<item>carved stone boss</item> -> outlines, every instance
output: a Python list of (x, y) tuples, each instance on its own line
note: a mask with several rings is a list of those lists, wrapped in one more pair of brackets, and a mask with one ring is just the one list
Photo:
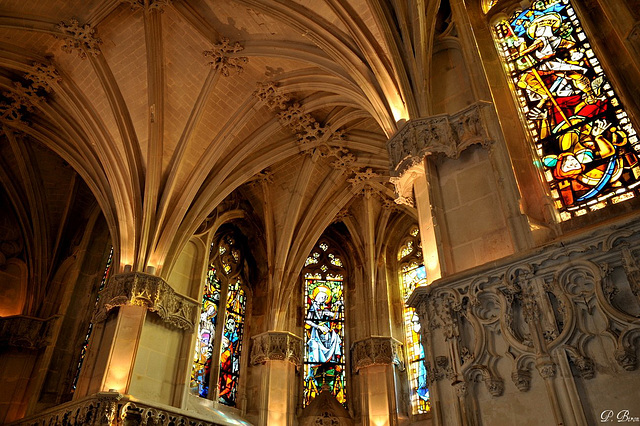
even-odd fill
[(131, 305), (146, 307), (149, 311), (157, 313), (164, 321), (173, 326), (189, 331), (194, 330), (199, 304), (194, 300), (177, 293), (161, 277), (139, 272), (133, 272), (114, 275), (100, 295), (100, 303), (93, 318), (94, 322), (105, 320), (109, 311), (115, 307)]
[(267, 361), (274, 360), (287, 361), (292, 363), (297, 366), (301, 365), (302, 359), (302, 339), (294, 334), (288, 332), (270, 331), (252, 337), (253, 344), (251, 354), (251, 363), (255, 365), (263, 363)]

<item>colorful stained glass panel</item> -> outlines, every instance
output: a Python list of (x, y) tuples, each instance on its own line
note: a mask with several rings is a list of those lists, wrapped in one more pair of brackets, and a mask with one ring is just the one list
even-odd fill
[(636, 132), (614, 91), (585, 34), (569, 0), (545, 0), (533, 2), (531, 8), (517, 11), (511, 18), (500, 21), (494, 28), (497, 45), (510, 76), (525, 124), (534, 141), (536, 151), (553, 199), (563, 221), (620, 201), (621, 194), (631, 198), (637, 195), (640, 176), (638, 157), (640, 146)]
[(219, 305), (221, 284), (217, 276), (215, 268), (211, 266), (206, 280), (202, 302), (202, 307), (195, 350), (194, 359), (191, 376), (190, 387), (192, 393), (203, 397), (207, 397), (209, 393), (209, 385), (211, 370), (211, 363)]
[(306, 353), (305, 354), (303, 403), (305, 407), (322, 390), (323, 386), (327, 387), (340, 403), (346, 406), (346, 386), (344, 370), (343, 347), (344, 335), (343, 282), (339, 280), (324, 280), (307, 276), (305, 280), (305, 310), (306, 314), (304, 328)]
[(218, 401), (226, 405), (235, 406), (237, 401), (237, 394), (238, 382), (240, 371), (240, 358), (242, 346), (242, 339), (244, 327), (246, 303), (245, 293), (242, 287), (240, 279), (229, 285), (226, 309), (226, 317), (221, 346), (220, 367), (220, 373), (218, 385)]
[[(415, 413), (428, 413), (431, 409), (430, 396), (427, 384), (427, 373), (424, 363), (425, 355), (419, 332), (420, 332), (420, 323), (414, 309), (405, 305), (404, 307), (405, 333), (406, 331), (405, 342), (409, 368), (409, 379), (411, 390), (411, 404)], [(418, 286), (426, 284), (426, 268), (415, 261), (404, 265), (401, 269), (401, 276), (403, 296), (403, 300), (405, 303), (415, 288)]]

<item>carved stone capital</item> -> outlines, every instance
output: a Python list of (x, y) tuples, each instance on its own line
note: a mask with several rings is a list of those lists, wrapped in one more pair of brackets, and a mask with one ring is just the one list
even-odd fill
[(488, 147), (490, 139), (482, 110), (492, 105), (485, 102), (478, 102), (452, 115), (445, 114), (410, 120), (387, 142), (387, 149), (390, 155), (391, 167), (391, 175), (400, 176), (408, 169), (428, 155), (440, 153), (452, 158), (457, 158), (468, 146), (478, 143)]
[(49, 345), (52, 341), (53, 327), (59, 317), (55, 316), (47, 319), (43, 319), (19, 315), (15, 316), (5, 317), (0, 318), (0, 346), (9, 346), (27, 349), (39, 349)]
[(550, 360), (544, 360), (537, 363), (536, 366), (541, 377), (545, 379), (554, 378), (557, 372), (556, 364)]
[(253, 342), (250, 360), (252, 364), (259, 364), (274, 360), (290, 362), (297, 366), (302, 364), (302, 339), (299, 337), (289, 332), (277, 331), (269, 331), (252, 337)]
[(220, 72), (223, 76), (228, 77), (232, 71), (239, 73), (244, 72), (244, 65), (249, 62), (247, 57), (237, 56), (237, 53), (245, 49), (237, 42), (232, 44), (228, 38), (223, 38), (219, 44), (214, 45), (212, 49), (203, 52), (205, 57), (209, 57), (212, 59), (209, 63), (214, 69)]
[(456, 395), (460, 398), (462, 398), (466, 396), (468, 392), (468, 387), (466, 382), (462, 381), (457, 381), (451, 384), (454, 388)]
[(64, 22), (59, 23), (56, 28), (62, 34), (56, 37), (65, 41), (61, 48), (65, 53), (72, 53), (76, 51), (81, 59), (85, 59), (89, 56), (96, 56), (101, 54), (100, 46), (103, 41), (95, 35), (95, 29), (88, 24), (82, 25), (75, 19), (71, 19), (68, 24)]
[(387, 365), (396, 364), (400, 362), (399, 353), (399, 349), (402, 344), (392, 337), (375, 336), (358, 341), (353, 344), (351, 348), (352, 354), (352, 359), (354, 371), (357, 372), (362, 368), (374, 365)]
[(631, 371), (635, 370), (637, 363), (637, 357), (633, 348), (621, 347), (615, 351), (614, 356), (619, 365), (626, 371)]
[(116, 307), (130, 305), (146, 307), (149, 311), (157, 313), (165, 322), (173, 326), (189, 331), (193, 331), (199, 306), (196, 301), (176, 293), (161, 277), (139, 272), (131, 272), (113, 276), (109, 281), (100, 295), (100, 303), (93, 319), (94, 322), (103, 321), (110, 310)]
[(528, 391), (530, 389), (531, 379), (531, 371), (523, 369), (519, 369), (514, 371), (511, 376), (512, 380), (519, 391), (524, 392)]

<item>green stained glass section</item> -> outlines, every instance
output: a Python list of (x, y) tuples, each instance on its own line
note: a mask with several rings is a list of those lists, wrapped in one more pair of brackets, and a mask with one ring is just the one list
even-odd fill
[(625, 112), (588, 40), (569, 0), (546, 0), (533, 2), (530, 8), (516, 11), (512, 16), (497, 23), (494, 28), (495, 40), (512, 83), (524, 124), (530, 134), (554, 203), (562, 220), (567, 220), (637, 196), (640, 183), (640, 168), (638, 164), (638, 152), (640, 148), (636, 131)]
[(321, 391), (324, 387), (329, 389), (339, 402), (346, 406), (346, 391), (344, 355), (343, 343), (344, 339), (344, 333), (343, 284), (341, 275), (333, 275), (331, 280), (323, 280), (319, 274), (307, 274), (305, 278), (305, 311), (304, 338), (305, 348), (303, 405), (307, 406)]
[(214, 340), (219, 307), (221, 284), (218, 278), (214, 267), (210, 266), (204, 288), (204, 292), (202, 300), (202, 307), (196, 343), (190, 383), (191, 392), (196, 395), (203, 397), (207, 397), (209, 393), (209, 384), (211, 372), (211, 361), (213, 353)]

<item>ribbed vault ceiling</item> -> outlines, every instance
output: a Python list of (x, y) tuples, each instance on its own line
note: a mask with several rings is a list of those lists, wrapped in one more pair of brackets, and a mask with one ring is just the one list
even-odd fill
[(252, 194), (275, 207), (268, 220), (280, 230), (273, 244), (284, 252), (276, 262), (286, 275), (284, 264), (301, 263), (323, 229), (367, 184), (382, 197), (389, 196), (386, 140), (396, 129), (396, 120), (428, 114), (428, 82), (430, 31), (439, 3), (368, 0), (205, 0), (93, 0), (32, 2), (11, 0), (0, 2), (0, 88), (4, 94), (0, 108), (4, 133), (46, 146), (67, 162), (87, 184), (105, 215), (123, 264), (133, 264), (135, 270), (166, 265), (220, 202), (246, 183), (265, 178), (273, 188)]

